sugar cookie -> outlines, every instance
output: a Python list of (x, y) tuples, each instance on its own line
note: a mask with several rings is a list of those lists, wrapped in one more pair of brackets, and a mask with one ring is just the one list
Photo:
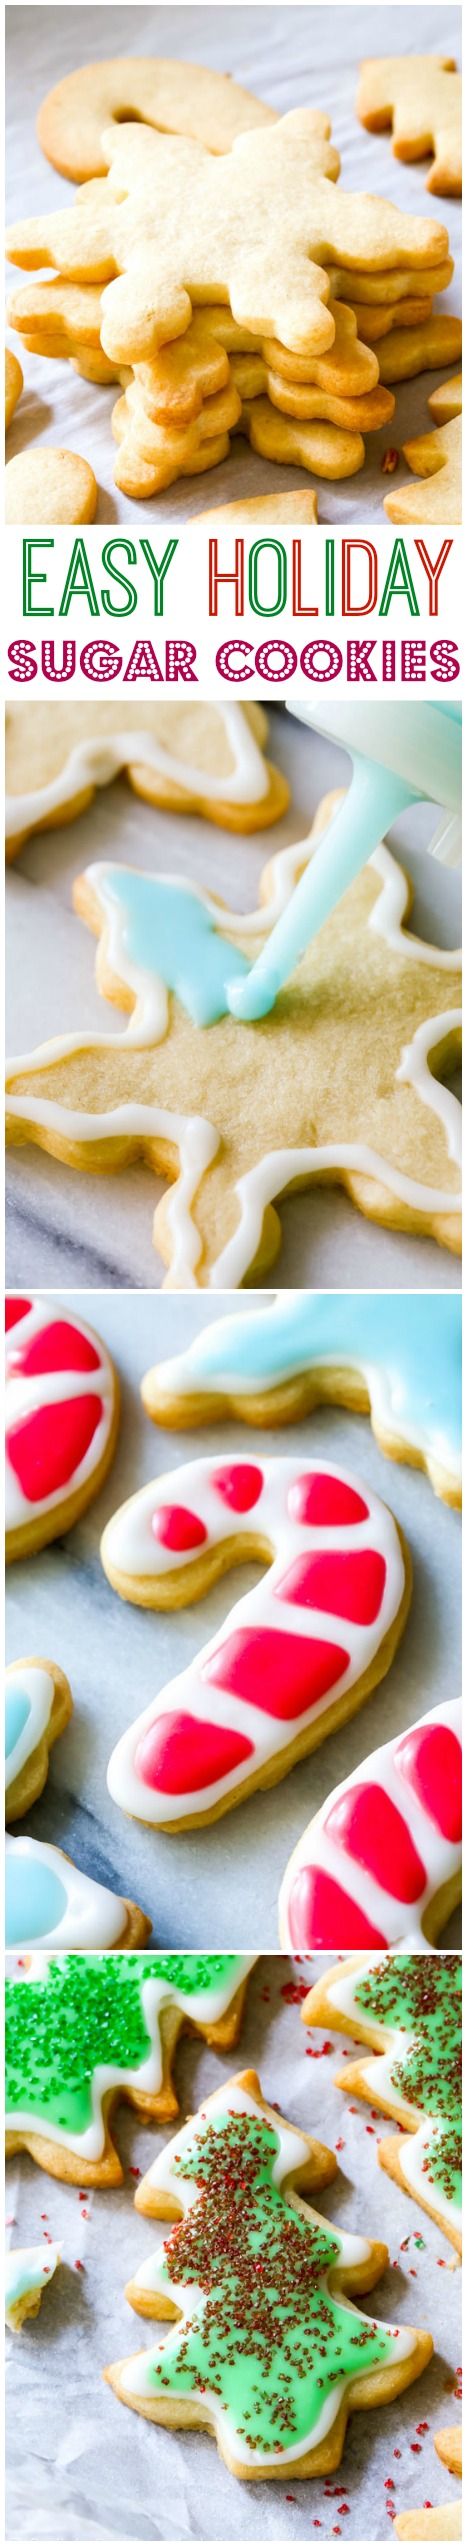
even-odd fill
[(331, 1793), (303, 1833), (289, 1861), (278, 1898), (280, 1945), (297, 1953), (333, 1948), (349, 1952), (359, 1947), (410, 1946), (423, 1952), (427, 1941), (433, 1943), (459, 1901), (461, 1888), (462, 1716), (460, 1699), (440, 1706), (372, 1753)]
[(8, 1139), (23, 1144), (27, 1138), (74, 1166), (112, 1171), (140, 1154), (176, 1185), (154, 1214), (154, 1239), (170, 1266), (170, 1284), (230, 1288), (273, 1263), (281, 1240), (275, 1199), (292, 1185), (337, 1176), (360, 1209), (384, 1223), (432, 1235), (455, 1250), (460, 1244), (460, 1106), (435, 1073), (448, 1071), (459, 1050), (461, 1028), (459, 958), (412, 936), (406, 926), (411, 888), (386, 846), (377, 849), (305, 955), (270, 1017), (248, 1026), (227, 1013), (227, 986), (248, 967), (288, 900), (340, 798), (335, 794), (324, 800), (309, 837), (273, 858), (263, 876), (263, 906), (246, 916), (233, 913), (199, 886), (96, 863), (74, 886), (75, 905), (101, 939), (97, 974), (101, 988), (133, 1011), (129, 1029), (115, 1036), (65, 1035), (9, 1066), (7, 1108)]
[(393, 154), (402, 161), (414, 162), (432, 155), (432, 163), (426, 181), (427, 189), (436, 195), (459, 196), (462, 190), (462, 160), (461, 78), (451, 57), (414, 56), (411, 52), (407, 56), (365, 61), (362, 65), (357, 101), (357, 113), (366, 129), (376, 133), (389, 129), (393, 132)]
[(434, 423), (440, 426), (450, 422), (462, 413), (462, 373), (461, 372), (440, 384), (428, 397), (428, 407)]
[(58, 702), (28, 700), (27, 713), (21, 701), (10, 705), (6, 713), (6, 807), (7, 859), (13, 859), (29, 833), (73, 819), (92, 802), (96, 788), (109, 783), (123, 770), (136, 794), (169, 810), (198, 813), (227, 829), (249, 832), (268, 827), (286, 811), (290, 795), (287, 780), (266, 756), (267, 716), (259, 704), (239, 705), (216, 701), (113, 703), (62, 699)]
[(384, 342), (379, 353), (379, 366), (380, 378), (383, 383), (396, 383), (430, 369), (441, 369), (445, 363), (460, 359), (462, 344), (462, 325), (460, 319), (434, 314), (420, 325), (407, 329), (394, 328)]
[(213, 1458), (191, 1462), (134, 1495), (107, 1524), (101, 1548), (104, 1570), (120, 1596), (146, 1608), (172, 1609), (201, 1598), (225, 1572), (250, 1558), (273, 1568), (226, 1616), (224, 1624), (183, 1673), (165, 1687), (121, 1737), (111, 1757), (107, 1779), (112, 1799), (133, 1817), (168, 1830), (191, 1828), (217, 1819), (260, 1786), (273, 1784), (358, 1708), (389, 1668), (407, 1617), (411, 1590), (410, 1559), (389, 1509), (346, 1471), (326, 1463), (275, 1457), (249, 1463), (237, 1457), (223, 1463)]
[(425, 1469), (435, 1490), (448, 1504), (461, 1505), (461, 1300), (459, 1295), (388, 1293), (287, 1293), (247, 1315), (232, 1315), (206, 1324), (183, 1353), (148, 1370), (140, 1388), (145, 1409), (153, 1420), (176, 1430), (218, 1421), (227, 1414), (251, 1424), (274, 1427), (309, 1415), (317, 1404), (330, 1403), (369, 1413), (379, 1446), (385, 1454)]
[(36, 1946), (57, 1950), (120, 1946), (128, 1949), (146, 1942), (152, 1931), (152, 1921), (136, 1905), (80, 1872), (65, 1852), (53, 1845), (25, 1836), (6, 1840), (5, 1885), (5, 1948), (22, 1950)]
[[(452, 2502), (439, 2506), (425, 2505), (423, 2511), (415, 2511), (399, 2514), (394, 2523), (397, 2535), (403, 2540), (428, 2540), (439, 2541), (439, 2546), (443, 2546), (443, 2540), (462, 2538), (462, 2503)], [(462, 2431), (460, 2425), (451, 2429), (442, 2430), (434, 2435), (434, 2445), (440, 2459), (454, 2473), (462, 2476)]]
[(6, 1303), (6, 1381), (5, 1388), (6, 1478), (5, 1492), (6, 1550), (8, 1560), (30, 1554), (71, 1527), (98, 1492), (113, 1458), (119, 1423), (119, 1390), (116, 1372), (107, 1350), (92, 1328), (45, 1297), (10, 1295)]
[(459, 525), (462, 518), (461, 481), (462, 457), (462, 415), (457, 411), (455, 418), (432, 432), (419, 436), (403, 445), (404, 456), (417, 478), (424, 481), (422, 494), (410, 481), (384, 498), (384, 508), (390, 520), (396, 523), (432, 522), (438, 524)]
[(251, 2481), (327, 2475), (340, 2465), (349, 2412), (390, 2401), (419, 2375), (432, 2353), (432, 2335), (370, 2319), (354, 2302), (376, 2285), (388, 2261), (385, 2245), (339, 2230), (301, 2199), (299, 2190), (314, 2195), (333, 2178), (336, 2163), (330, 2151), (285, 2121), (277, 2107), (265, 2104), (256, 2072), (246, 2070), (215, 2092), (165, 2149), (139, 2187), (137, 2207), (171, 2223), (168, 2233), (129, 2284), (127, 2296), (141, 2314), (177, 2320), (165, 2339), (105, 2372), (119, 2399), (158, 2425), (209, 2429), (231, 2474)]
[(21, 364), (7, 346), (5, 350), (5, 428), (7, 429), (11, 421), (24, 385)]
[(462, 2073), (461, 2000), (462, 1956), (418, 1953), (412, 1955), (358, 1956), (329, 1970), (311, 1991), (302, 2009), (305, 2024), (325, 2024), (350, 2035), (373, 2054), (369, 2058), (364, 2047), (356, 2061), (350, 2061), (334, 2081), (347, 2093), (357, 2093), (397, 2122), (397, 2136), (378, 2141), (378, 2160), (385, 2171), (427, 2211), (460, 2252), (461, 2248), (461, 2077)]
[(72, 1714), (73, 1703), (68, 1680), (56, 1665), (39, 1657), (27, 1657), (10, 1664), (5, 1676), (5, 1814), (7, 1822), (21, 1818), (42, 1792), (48, 1775), (50, 1749), (65, 1728)]
[(11, 2331), (19, 2333), (25, 2321), (37, 2317), (44, 2294), (61, 2261), (61, 2246), (55, 2242), (44, 2242), (39, 2245), (26, 2248), (9, 2247), (5, 2256), (5, 2322)]
[(5, 518), (8, 525), (85, 523), (95, 518), (98, 490), (93, 470), (77, 453), (49, 445), (36, 445), (22, 451), (5, 464)]
[(195, 517), (195, 528), (202, 522), (203, 528), (219, 532), (231, 524), (253, 528), (256, 520), (260, 526), (266, 521), (285, 525), (316, 524), (318, 520), (318, 509), (316, 492), (308, 487), (273, 496), (260, 496), (229, 502)]
[(155, 126), (159, 131), (185, 136), (199, 142), (215, 154), (230, 151), (236, 134), (275, 121), (274, 110), (220, 71), (183, 61), (150, 58), (121, 57), (91, 64), (67, 74), (47, 96), (40, 108), (37, 125), (38, 139), (46, 156), (61, 173), (79, 183), (101, 175), (105, 168), (101, 137), (106, 127), (131, 119)]
[(23, 1977), (6, 1981), (6, 2153), (13, 2156), (22, 2146), (50, 2174), (79, 2185), (117, 2185), (124, 2177), (112, 2134), (113, 2111), (121, 2097), (132, 2104), (145, 2121), (170, 2121), (179, 2111), (172, 2076), (172, 2062), (180, 2032), (187, 2025), (215, 2048), (230, 2049), (238, 2039), (249, 1972), (255, 1959), (253, 1955), (146, 1952), (33, 1954)]

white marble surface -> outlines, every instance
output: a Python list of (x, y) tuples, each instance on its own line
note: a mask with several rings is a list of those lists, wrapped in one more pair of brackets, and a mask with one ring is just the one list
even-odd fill
[[(91, 860), (99, 857), (200, 881), (239, 908), (255, 907), (263, 862), (287, 843), (306, 835), (320, 797), (331, 787), (348, 783), (349, 759), (281, 708), (270, 712), (270, 753), (290, 779), (291, 799), (288, 814), (267, 833), (242, 838), (228, 835), (196, 817), (164, 814), (135, 799), (124, 779), (98, 792), (91, 808), (77, 823), (31, 838), (7, 876), (7, 1050), (20, 1055), (55, 1033), (77, 1030), (115, 1031), (115, 1016), (96, 991), (94, 941), (72, 909), (72, 880)], [(38, 1286), (152, 1288), (163, 1279), (163, 1268), (152, 1242), (152, 1218), (162, 1187), (147, 1165), (137, 1164), (119, 1175), (87, 1176), (52, 1160), (32, 1146), (10, 1150), (7, 1167), (7, 1279), (11, 1286), (35, 1281)], [(361, 1216), (338, 1187), (316, 1188), (281, 1203), (282, 1250), (270, 1278), (271, 1286), (459, 1288), (459, 1261), (434, 1242), (379, 1228)], [(455, 947), (460, 934), (460, 877), (424, 854), (437, 822), (432, 808), (417, 804), (389, 834), (414, 880), (415, 894), (412, 925), (433, 942)], [(27, 769), (27, 706), (25, 702), (25, 764)]]
[[(230, 2477), (207, 2434), (166, 2432), (124, 2409), (102, 2379), (102, 2367), (160, 2339), (164, 2329), (135, 2317), (124, 2300), (124, 2284), (157, 2243), (157, 2225), (133, 2212), (134, 2168), (144, 2172), (171, 2133), (147, 2129), (121, 2104), (113, 2125), (126, 2176), (121, 2190), (85, 2196), (43, 2175), (25, 2155), (7, 2168), (7, 2215), (14, 2243), (40, 2242), (45, 2231), (63, 2241), (63, 2265), (36, 2321), (7, 2343), (8, 2538), (35, 2541), (140, 2541), (241, 2541), (241, 2546), (298, 2540), (387, 2541), (392, 2531), (387, 2510), (458, 2500), (458, 2486), (434, 2454), (435, 2431), (461, 2419), (455, 2373), (460, 2357), (461, 2278), (451, 2246), (418, 2207), (377, 2166), (377, 2142), (392, 2126), (335, 2089), (334, 2074), (342, 2065), (343, 2039), (334, 2036), (332, 2050), (321, 2057), (322, 2031), (305, 2032), (293, 1994), (303, 1983), (305, 1967), (285, 1958), (262, 1959), (251, 1979), (237, 2051), (222, 2055), (185, 2036), (176, 2054), (175, 2074), (182, 2119), (236, 2069), (255, 2066), (265, 2094), (291, 2120), (337, 2150), (339, 2171), (333, 2184), (317, 2198), (317, 2207), (332, 2225), (387, 2241), (390, 2265), (366, 2307), (375, 2317), (432, 2329), (436, 2351), (424, 2375), (391, 2406), (350, 2417), (341, 2467), (327, 2485), (319, 2480), (244, 2484)], [(318, 1977), (319, 1959), (307, 1966), (307, 1984)]]
[[(393, 49), (401, 53), (442, 52), (460, 59), (461, 11), (455, 6), (400, 5), (391, 13), (376, 2), (376, 6), (191, 6), (91, 8), (11, 7), (8, 11), (8, 123), (7, 168), (8, 220), (61, 207), (71, 199), (70, 187), (44, 160), (34, 133), (36, 111), (51, 85), (83, 62), (118, 54), (175, 54), (228, 72), (281, 113), (305, 104), (326, 111), (341, 156), (341, 188), (383, 195), (402, 211), (435, 218), (446, 225), (457, 271), (441, 305), (443, 311), (460, 310), (460, 204), (426, 194), (426, 165), (404, 166), (393, 157), (389, 137), (365, 134), (354, 112), (359, 66), (364, 57)], [(229, 459), (214, 472), (178, 484), (140, 507), (120, 494), (114, 485), (111, 417), (117, 390), (94, 389), (65, 365), (24, 354), (25, 391), (9, 432), (8, 456), (39, 442), (76, 449), (92, 463), (99, 485), (97, 520), (130, 522), (137, 516), (143, 530), (155, 518), (179, 523), (236, 497), (284, 491), (308, 481), (302, 469), (269, 464), (234, 439)], [(386, 448), (428, 429), (427, 396), (442, 374), (423, 375), (399, 388), (394, 419), (367, 441), (364, 469), (356, 477), (335, 483), (315, 479), (322, 522), (384, 522), (382, 456)], [(18, 268), (9, 268), (14, 288), (22, 282)], [(20, 353), (20, 339), (10, 331), (9, 342)]]
[[(457, 1691), (460, 1684), (460, 1518), (436, 1500), (422, 1473), (388, 1462), (379, 1451), (367, 1419), (323, 1409), (283, 1433), (267, 1433), (267, 1453), (335, 1457), (387, 1500), (407, 1538), (413, 1558), (414, 1586), (410, 1616), (390, 1673), (358, 1715), (275, 1788), (259, 1794), (210, 1828), (169, 1838), (126, 1818), (110, 1800), (105, 1779), (109, 1757), (119, 1734), (219, 1628), (234, 1600), (258, 1578), (257, 1568), (242, 1569), (193, 1608), (165, 1615), (142, 1611), (121, 1601), (105, 1579), (98, 1547), (105, 1522), (127, 1496), (197, 1455), (240, 1453), (264, 1454), (265, 1434), (231, 1421), (196, 1434), (168, 1434), (150, 1423), (138, 1396), (142, 1376), (152, 1363), (182, 1349), (223, 1304), (175, 1295), (137, 1300), (103, 1293), (94, 1303), (76, 1291), (65, 1305), (94, 1321), (118, 1365), (123, 1391), (120, 1443), (106, 1485), (74, 1531), (33, 1557), (7, 1569), (7, 1659), (43, 1654), (55, 1660), (70, 1677), (75, 1709), (71, 1724), (52, 1750), (49, 1778), (42, 1797), (20, 1828), (63, 1846), (83, 1870), (139, 1903), (152, 1918), (158, 1944), (176, 1947), (276, 1947), (277, 1897), (288, 1857), (306, 1823), (334, 1786), (372, 1750)], [(459, 1932), (459, 1920), (448, 1932), (451, 1943)]]

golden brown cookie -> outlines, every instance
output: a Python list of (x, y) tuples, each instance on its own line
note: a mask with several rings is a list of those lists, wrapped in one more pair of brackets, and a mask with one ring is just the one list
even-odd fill
[(50, 1749), (64, 1730), (72, 1715), (73, 1703), (69, 1683), (64, 1673), (53, 1663), (40, 1657), (29, 1656), (12, 1663), (5, 1672), (5, 1816), (8, 1823), (22, 1817), (42, 1793), (48, 1774)]

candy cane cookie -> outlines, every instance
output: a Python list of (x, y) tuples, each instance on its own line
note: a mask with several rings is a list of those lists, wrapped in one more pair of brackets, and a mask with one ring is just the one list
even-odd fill
[(284, 1292), (266, 1307), (208, 1322), (183, 1352), (149, 1370), (142, 1383), (143, 1404), (154, 1421), (173, 1429), (184, 1429), (232, 1415), (251, 1425), (275, 1427), (312, 1412), (316, 1404), (330, 1403), (369, 1413), (379, 1446), (387, 1456), (424, 1468), (437, 1494), (456, 1507), (461, 1501), (461, 1300), (457, 1294)]
[(397, 2136), (379, 2141), (377, 2159), (386, 2172), (426, 2210), (461, 2252), (462, 2149), (461, 2096), (462, 2088), (461, 1955), (389, 1954), (358, 1955), (329, 1969), (305, 1999), (302, 2011), (304, 2024), (322, 2024), (350, 2034), (362, 2047), (357, 2061), (350, 2060), (334, 2082), (346, 2092), (356, 2093), (397, 2122)]
[(27, 1836), (6, 1840), (5, 1875), (5, 1941), (7, 1949), (23, 1950), (33, 1946), (62, 1950), (66, 1948), (122, 1947), (129, 1949), (146, 1942), (152, 1931), (152, 1920), (131, 1900), (118, 1896), (107, 1887), (81, 1872), (59, 1847)]
[(5, 1487), (6, 1553), (9, 1560), (31, 1554), (73, 1525), (99, 1490), (113, 1458), (119, 1424), (119, 1388), (116, 1370), (104, 1345), (91, 1327), (46, 1297), (13, 1295), (6, 1300), (6, 1363), (5, 1396), (6, 1482)]
[(5, 1816), (7, 1823), (19, 1819), (39, 1797), (47, 1779), (51, 1746), (64, 1730), (72, 1714), (73, 1702), (67, 1676), (53, 1663), (33, 1655), (12, 1663), (6, 1670), (4, 1703), (5, 1721)]
[(248, 1976), (256, 1956), (243, 1954), (174, 1954), (149, 1950), (133, 1953), (33, 1953), (20, 1977), (6, 1980), (6, 2064), (5, 2109), (7, 2157), (23, 2147), (47, 2173), (80, 2185), (120, 2185), (123, 2174), (112, 2131), (114, 2109), (122, 2097), (147, 2121), (170, 2122), (179, 2110), (171, 2069), (179, 2034), (187, 2026), (215, 2048), (230, 2049), (238, 2040)]
[(124, 711), (115, 704), (94, 700), (90, 702), (61, 700), (30, 702), (26, 722), (24, 705), (18, 701), (8, 708), (6, 724), (6, 860), (13, 861), (28, 835), (72, 820), (91, 804), (96, 790), (124, 772), (135, 792), (153, 804), (175, 811), (194, 812), (232, 831), (247, 832), (268, 827), (285, 811), (290, 796), (287, 781), (265, 756), (267, 717), (260, 705), (243, 706), (212, 702), (125, 704)]
[(437, 1708), (377, 1750), (336, 1787), (302, 1835), (287, 1865), (279, 1899), (280, 1945), (299, 1953), (331, 1947), (347, 1951), (360, 1947), (407, 1945), (421, 1950), (436, 1939), (461, 1895), (462, 1711), (460, 1698)]
[(45, 2241), (40, 2245), (23, 2248), (12, 2247), (6, 2251), (4, 2272), (5, 2286), (5, 2321), (9, 2329), (14, 2332), (20, 2331), (24, 2322), (37, 2316), (45, 2292), (61, 2261), (61, 2246), (57, 2243)]
[(407, 1616), (411, 1586), (410, 1559), (389, 1508), (347, 1472), (329, 1463), (280, 1458), (251, 1462), (238, 1459), (194, 1461), (142, 1488), (108, 1523), (101, 1545), (103, 1568), (120, 1596), (146, 1608), (171, 1609), (198, 1599), (231, 1567), (255, 1558), (271, 1570), (227, 1615), (222, 1629), (199, 1652), (193, 1663), (161, 1691), (119, 1740), (109, 1763), (108, 1784), (113, 1799), (131, 1816), (167, 1830), (182, 1830), (215, 1820), (260, 1786), (273, 1784), (360, 1706), (389, 1668)]
[(417, 2377), (432, 2354), (432, 2335), (370, 2318), (355, 2302), (379, 2281), (388, 2259), (384, 2244), (338, 2229), (299, 2196), (314, 2194), (333, 2179), (336, 2161), (328, 2149), (284, 2121), (278, 2107), (265, 2104), (256, 2072), (248, 2071), (227, 2080), (167, 2146), (138, 2189), (137, 2207), (171, 2223), (164, 2239), (136, 2273), (126, 2293), (138, 2313), (174, 2320), (164, 2340), (113, 2366), (104, 2373), (120, 2400), (158, 2425), (207, 2428), (232, 2475), (246, 2480), (327, 2475), (340, 2464), (349, 2412), (387, 2403)]

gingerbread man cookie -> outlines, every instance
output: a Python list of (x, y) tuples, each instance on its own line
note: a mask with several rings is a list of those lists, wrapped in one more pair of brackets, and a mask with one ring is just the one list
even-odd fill
[(146, 1942), (152, 1931), (152, 1921), (137, 1905), (81, 1872), (60, 1848), (29, 1837), (6, 1840), (5, 1883), (5, 1941), (7, 1949), (23, 1949), (38, 1946), (56, 1950), (122, 1946), (128, 1949)]
[(462, 2065), (461, 2007), (462, 1964), (460, 1955), (358, 1955), (328, 1971), (305, 2000), (302, 2019), (308, 2024), (324, 2024), (351, 2034), (363, 2047), (357, 2060), (349, 2062), (334, 2082), (344, 2090), (361, 2096), (397, 2122), (397, 2136), (379, 2141), (378, 2158), (384, 2170), (430, 2214), (460, 2252), (461, 2248), (461, 2087)]
[(309, 1415), (317, 1404), (337, 1404), (354, 1411), (368, 1411), (381, 1451), (425, 1470), (436, 1493), (450, 1505), (461, 1505), (461, 1364), (462, 1320), (459, 1294), (292, 1292), (280, 1294), (264, 1308), (209, 1321), (182, 1353), (149, 1369), (140, 1389), (146, 1411), (156, 1423), (178, 1431), (221, 1420), (228, 1414), (253, 1426), (276, 1427)]
[(6, 2153), (14, 2155), (21, 2146), (49, 2173), (80, 2185), (116, 2185), (124, 2179), (111, 2128), (116, 2103), (123, 2097), (148, 2121), (170, 2122), (179, 2109), (172, 2078), (172, 2060), (180, 2032), (187, 2025), (216, 2048), (229, 2049), (238, 2038), (248, 1977), (255, 1956), (235, 1954), (175, 1954), (146, 1951), (139, 1953), (38, 1953), (31, 1955), (25, 1974), (6, 1981)]
[(228, 1013), (228, 990), (256, 955), (291, 895), (340, 799), (335, 793), (324, 800), (309, 838), (278, 854), (263, 874), (263, 906), (248, 915), (236, 915), (199, 885), (96, 863), (75, 885), (74, 903), (100, 938), (97, 975), (101, 989), (133, 1012), (127, 1032), (116, 1036), (65, 1035), (9, 1067), (6, 1130), (11, 1143), (29, 1140), (75, 1166), (114, 1171), (141, 1154), (176, 1186), (155, 1211), (154, 1239), (169, 1263), (171, 1284), (234, 1287), (253, 1271), (258, 1279), (279, 1250), (281, 1225), (273, 1202), (290, 1186), (337, 1177), (363, 1212), (393, 1226), (429, 1234), (456, 1250), (460, 1242), (460, 1106), (437, 1074), (448, 1070), (459, 1049), (461, 1028), (459, 958), (412, 936), (406, 926), (411, 890), (387, 847), (378, 848), (309, 948), (269, 1017), (247, 1026)]
[(460, 1699), (439, 1707), (371, 1754), (333, 1791), (300, 1838), (287, 1866), (279, 1898), (280, 1945), (300, 1953), (331, 1947), (346, 1951), (361, 1947), (406, 1945), (423, 1951), (428, 1940), (432, 1944), (460, 1898), (462, 1862), (462, 1711)]
[(19, 2332), (25, 2321), (37, 2317), (44, 2294), (61, 2261), (61, 2248), (59, 2244), (50, 2241), (24, 2249), (13, 2247), (7, 2250), (5, 2258), (5, 2321), (10, 2331)]
[(197, 702), (151, 702), (138, 705), (60, 700), (59, 706), (43, 701), (29, 701), (27, 715), (19, 702), (8, 708), (6, 722), (6, 858), (12, 860), (29, 834), (73, 819), (92, 803), (95, 790), (124, 772), (136, 794), (169, 810), (197, 813), (227, 829), (246, 833), (267, 827), (282, 815), (290, 801), (287, 780), (265, 755), (268, 720), (261, 706)]
[(39, 1657), (26, 1657), (15, 1662), (7, 1669), (5, 1680), (5, 1814), (7, 1822), (20, 1818), (41, 1795), (48, 1775), (50, 1749), (70, 1720), (73, 1703), (68, 1680), (56, 1665)]
[(335, 2176), (335, 2159), (326, 2148), (285, 2122), (279, 2109), (264, 2102), (257, 2073), (247, 2070), (216, 2091), (162, 2153), (138, 2190), (138, 2208), (172, 2223), (169, 2231), (129, 2285), (127, 2295), (139, 2313), (176, 2320), (165, 2340), (117, 2364), (105, 2373), (119, 2398), (148, 2419), (172, 2427), (208, 2427), (231, 2474), (247, 2480), (328, 2475), (340, 2465), (349, 2412), (387, 2402), (417, 2377), (432, 2353), (431, 2335), (370, 2319), (354, 2302), (376, 2285), (388, 2261), (385, 2245), (337, 2229), (300, 2198), (299, 2189), (313, 2196)]
[(172, 1831), (215, 1820), (258, 1787), (273, 1784), (358, 1708), (387, 1671), (404, 1626), (410, 1599), (410, 1563), (390, 1511), (351, 1475), (329, 1464), (283, 1459), (194, 1461), (137, 1493), (106, 1526), (101, 1549), (105, 1572), (121, 1596), (145, 1607), (168, 1609), (197, 1600), (231, 1567), (255, 1557), (273, 1567), (227, 1616), (222, 1630), (203, 1647), (192, 1665), (161, 1691), (119, 1741), (109, 1764), (108, 1783), (113, 1800), (134, 1817)]
[(366, 61), (362, 64), (356, 110), (363, 125), (370, 133), (392, 130), (394, 155), (402, 161), (414, 162), (432, 155), (432, 163), (426, 181), (427, 189), (437, 195), (457, 197), (462, 193), (462, 139), (461, 78), (451, 57), (415, 56), (411, 52), (406, 56)]
[(87, 1324), (53, 1306), (47, 1297), (10, 1295), (6, 1302), (6, 1367), (5, 1390), (6, 1472), (5, 1494), (6, 1552), (8, 1560), (28, 1555), (71, 1528), (98, 1492), (108, 1471), (115, 1450), (119, 1420), (119, 1388), (115, 1368), (101, 1340)]
[(324, 350), (334, 339), (334, 322), (327, 305), (330, 297), (329, 261), (382, 276), (393, 268), (420, 271), (424, 277), (447, 255), (447, 230), (438, 222), (404, 214), (380, 197), (346, 194), (336, 186), (340, 161), (330, 142), (328, 118), (313, 110), (299, 108), (263, 129), (241, 134), (223, 158), (215, 158), (191, 140), (172, 138), (137, 123), (108, 128), (102, 135), (103, 159), (110, 172), (70, 208), (14, 224), (6, 246), (13, 263), (28, 267), (51, 263), (68, 280), (103, 282), (101, 339), (105, 353), (118, 364), (146, 361), (167, 340), (184, 333), (192, 314), (192, 303), (227, 299), (235, 319), (255, 333), (258, 327), (299, 354)]

